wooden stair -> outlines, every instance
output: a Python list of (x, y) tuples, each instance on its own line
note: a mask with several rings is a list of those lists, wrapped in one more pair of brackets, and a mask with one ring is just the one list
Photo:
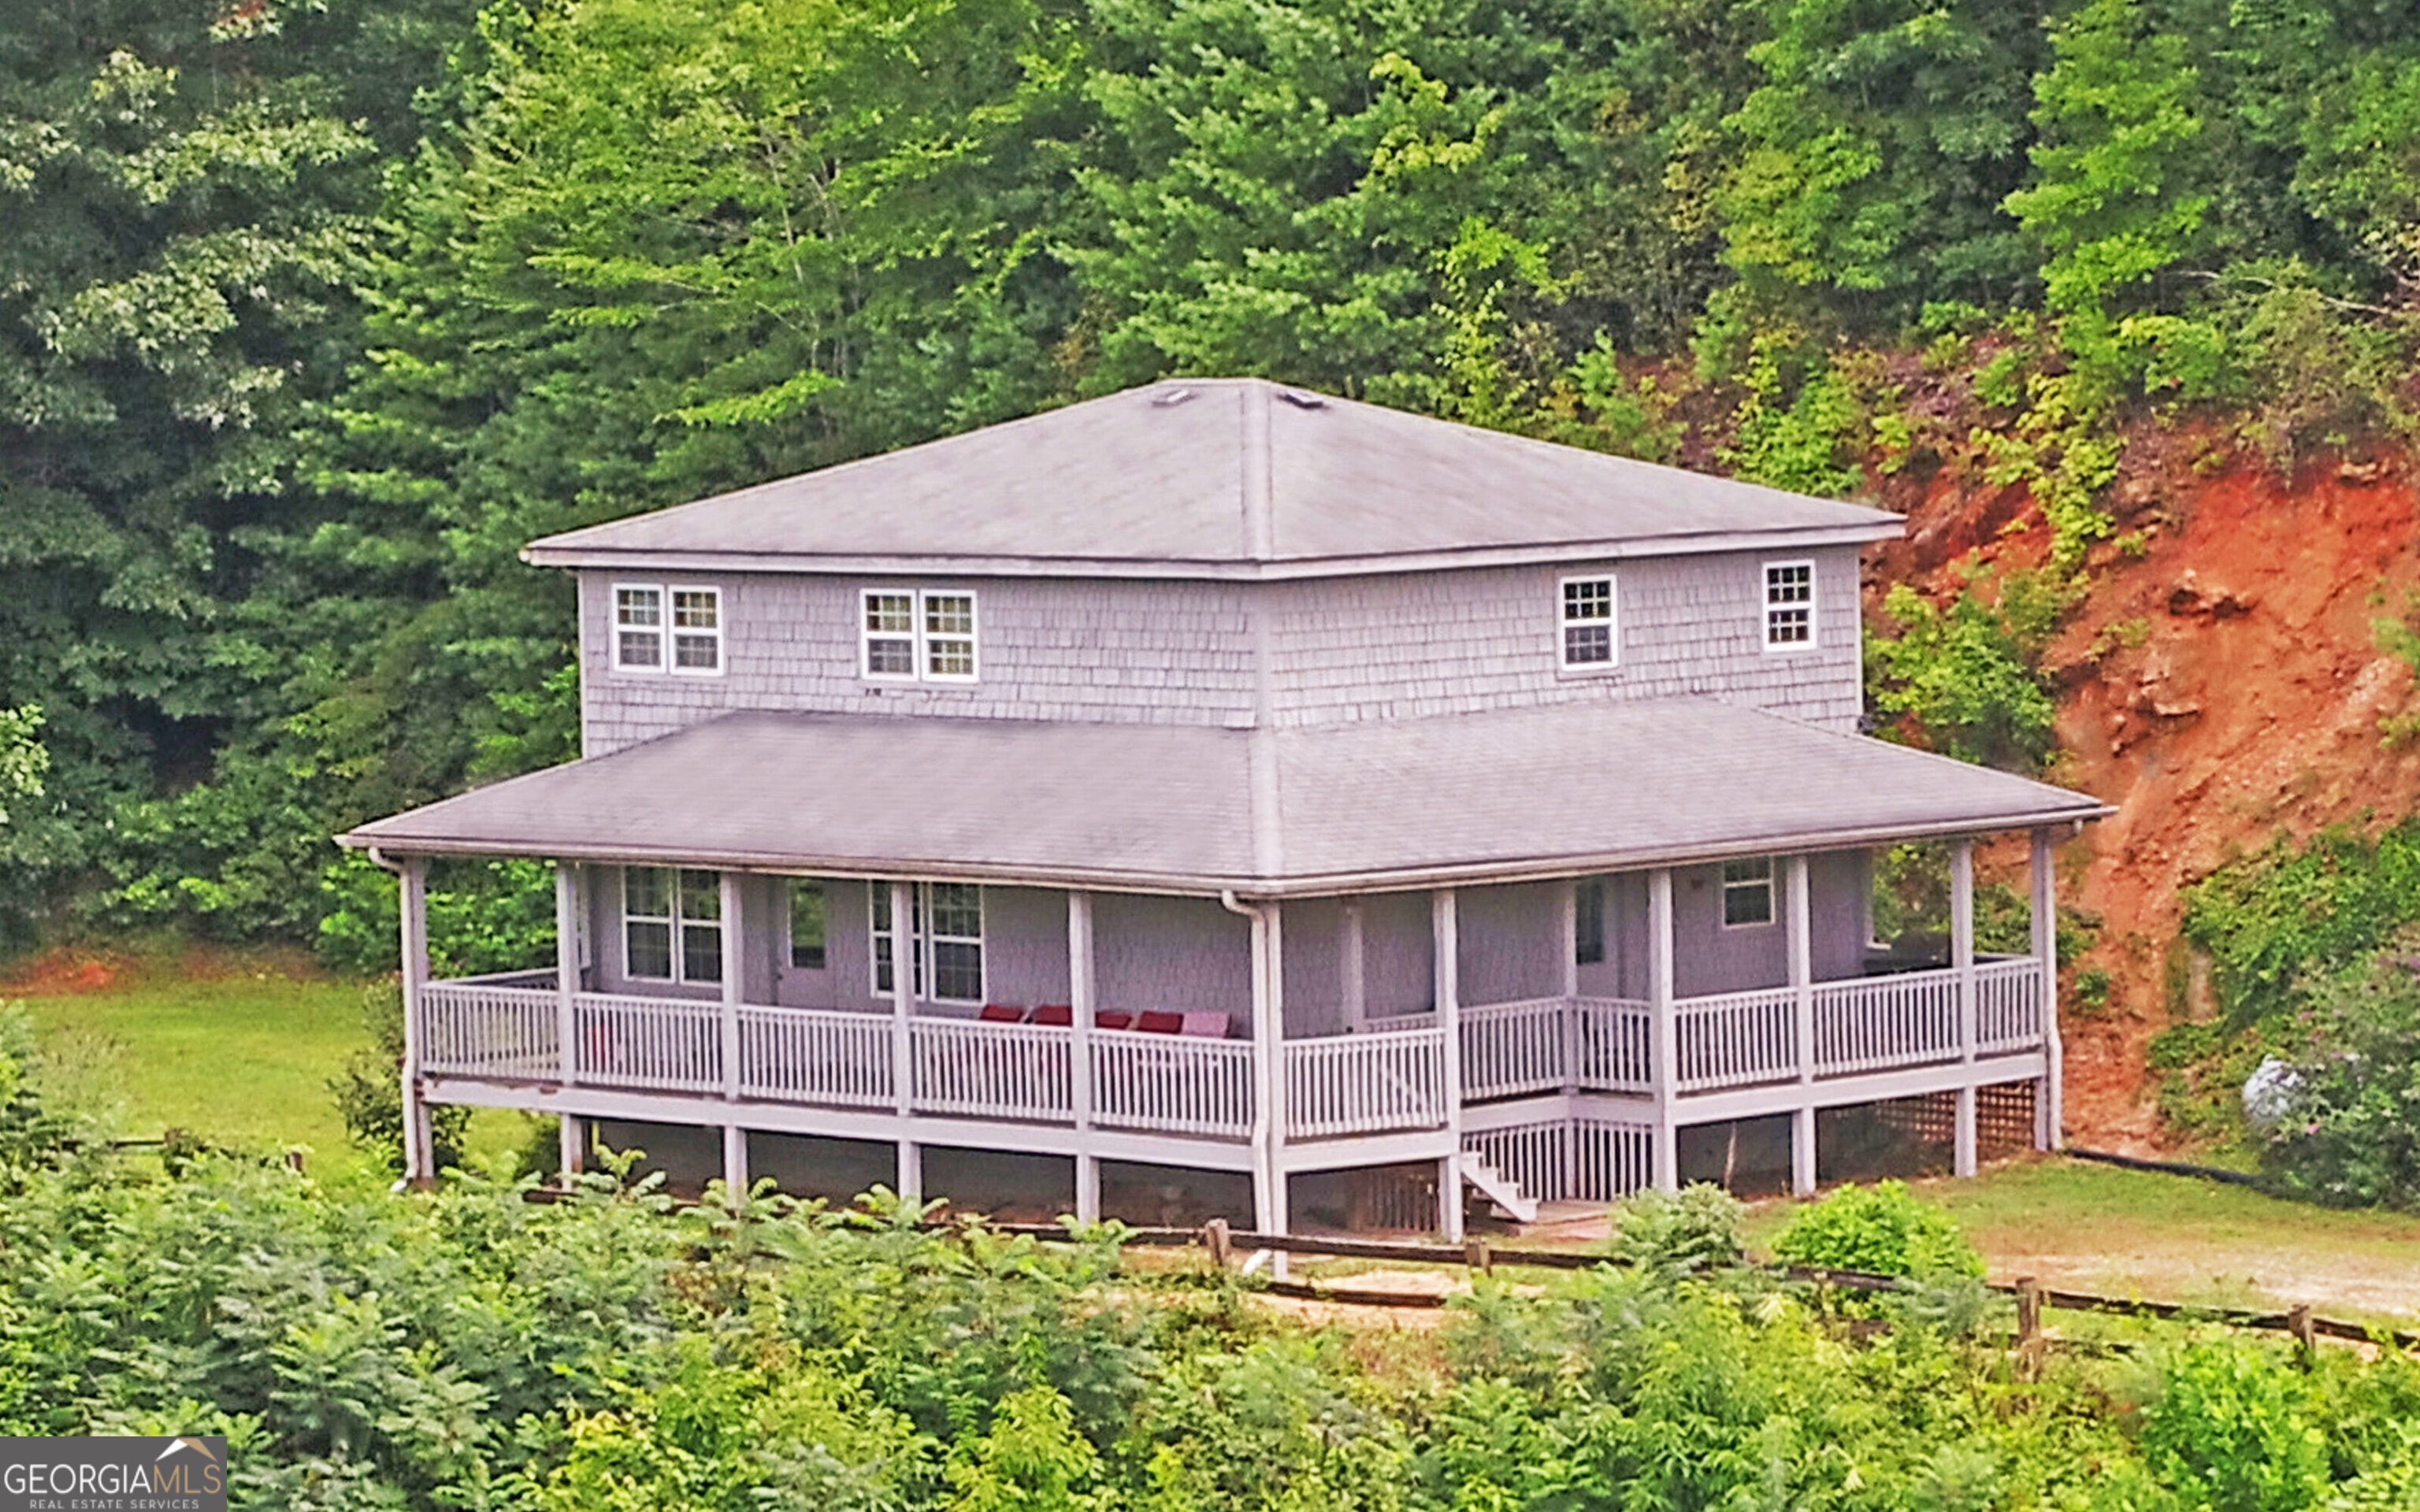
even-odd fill
[(1539, 1211), (1539, 1200), (1524, 1193), (1518, 1183), (1477, 1153), (1466, 1150), (1462, 1155), (1460, 1165), (1463, 1181), (1467, 1188), (1483, 1196), (1502, 1213), (1518, 1223), (1527, 1224), (1536, 1222)]

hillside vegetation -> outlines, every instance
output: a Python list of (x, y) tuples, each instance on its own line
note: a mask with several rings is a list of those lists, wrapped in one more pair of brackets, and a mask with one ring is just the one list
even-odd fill
[[(1898, 735), (2022, 769), (2077, 744), (2078, 675), (2137, 649), (2093, 594), (2188, 532), (2142, 498), (2142, 480), (2265, 475), (2281, 500), (2334, 467), (2391, 461), (2416, 428), (2414, 276), (2420, 273), (2420, 40), (2400, 0), (1550, 0), (1535, 4), (1117, 0), (32, 0), (0, 14), (0, 208), (10, 227), (0, 329), (0, 915), (8, 940), (163, 920), (220, 936), (318, 939), (344, 964), (377, 965), (392, 949), (383, 877), (333, 862), (331, 831), (572, 750), (568, 585), (515, 559), (529, 537), (948, 433), (1170, 373), (1258, 373), (1488, 425), (1911, 509), (1920, 531), (1875, 594), (1874, 705)], [(543, 940), (550, 914), (526, 867), (447, 874), (440, 952), (473, 968)]]

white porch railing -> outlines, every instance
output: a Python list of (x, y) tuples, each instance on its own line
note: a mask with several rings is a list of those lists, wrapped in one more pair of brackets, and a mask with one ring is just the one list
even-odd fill
[(1798, 1073), (1793, 990), (1786, 987), (1683, 999), (1675, 1003), (1677, 1089), (1685, 1092), (1792, 1078)]
[(474, 981), (427, 983), (422, 990), (417, 1038), (423, 1068), (432, 1073), (514, 1080), (556, 1078), (560, 1072), (556, 994), (551, 991)]
[(585, 1083), (694, 1092), (717, 1092), (722, 1088), (720, 1003), (582, 994), (575, 1001), (575, 1077)]
[(896, 1096), (891, 1015), (750, 1006), (739, 1008), (740, 1094), (752, 1098), (846, 1107), (894, 1108)]
[[(1653, 1087), (1653, 1026), (1649, 1004), (1629, 999), (1551, 997), (1474, 1006), (1461, 1012), (1464, 1099), (1472, 1102), (1535, 1096), (1563, 1088), (1648, 1094)], [(1444, 1125), (1444, 1033), (1425, 1013), (1354, 1034), (1288, 1041), (1281, 1052), (1287, 1137), (1310, 1140)], [(1102, 1127), (1230, 1139), (1249, 1138), (1255, 1116), (1252, 1048), (1249, 1043), (1103, 1029), (1091, 1038), (1090, 1120)], [(1072, 1124), (1076, 1116), (1070, 1028), (920, 1017), (910, 1022), (910, 1110), (1012, 1121)], [(898, 1107), (892, 1015), (746, 1005), (737, 1009), (737, 1089), (743, 1098), (843, 1108)], [(576, 1084), (702, 1094), (723, 1091), (721, 1003), (580, 993), (574, 1002), (571, 1077)], [(1962, 1052), (1957, 971), (1934, 970), (1813, 984), (1815, 1077), (1830, 1077), (1956, 1059)], [(563, 1076), (557, 992), (509, 978), (424, 984), (416, 1026), (422, 1069), (432, 1075), (551, 1083)], [(1686, 1095), (1800, 1075), (1795, 992), (1785, 987), (1680, 1000), (1674, 1005), (1678, 1092)], [(1983, 960), (1975, 965), (1976, 1053), (1994, 1057), (2036, 1048), (2044, 1041), (2045, 980), (2034, 960)]]
[(2030, 958), (2018, 957), (1988, 962), (1976, 968), (1978, 1007), (1978, 1050), (1986, 1055), (2037, 1047), (2043, 1041), (2043, 974), (2039, 963)]
[(1070, 1122), (1073, 1116), (1070, 1075), (1072, 1032), (1069, 1028), (988, 1023), (968, 1020), (920, 1018), (910, 1021), (914, 1106), (919, 1110), (1018, 1121)]
[(1508, 1097), (1562, 1088), (1567, 1079), (1566, 1021), (1571, 1009), (1567, 999), (1553, 997), (1487, 1005), (1464, 1010), (1461, 1014), (1464, 1091), (1467, 1099)]
[(1239, 1139), (1249, 1135), (1253, 1114), (1252, 1046), (1248, 1042), (1112, 1032), (1094, 1034), (1091, 1041), (1093, 1119), (1098, 1125)]
[(1443, 1031), (1434, 1027), (1378, 1031), (1286, 1042), (1284, 1049), (1286, 1131), (1290, 1138), (1314, 1138), (1438, 1126), (1445, 1122)]

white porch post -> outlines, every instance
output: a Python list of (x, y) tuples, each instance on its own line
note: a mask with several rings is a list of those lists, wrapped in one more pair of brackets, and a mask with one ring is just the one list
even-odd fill
[[(1079, 1133), (1090, 1128), (1094, 1099), (1093, 1086), (1094, 1065), (1092, 1037), (1096, 1004), (1094, 977), (1093, 899), (1089, 892), (1071, 890), (1067, 895), (1067, 929), (1071, 1014), (1070, 1079), (1073, 1124)], [(1075, 1217), (1086, 1224), (1099, 1221), (1099, 1161), (1090, 1151), (1079, 1149), (1074, 1157)]]
[(561, 1182), (566, 1187), (584, 1168), (587, 1152), (586, 1121), (571, 1114), (563, 1114), (558, 1120), (558, 1147)]
[[(1956, 1002), (1958, 1039), (1962, 1061), (1971, 1064), (1975, 1060), (1978, 1039), (1978, 1002), (1974, 938), (1973, 841), (1960, 836), (1951, 844), (1951, 964), (1956, 976)], [(1953, 1173), (1962, 1177), (1975, 1175), (1978, 1166), (1977, 1092), (1970, 1079), (1959, 1088), (1955, 1099)]]
[(749, 1193), (751, 1184), (748, 1156), (748, 1137), (746, 1128), (736, 1122), (723, 1124), (721, 1132), (723, 1176), (727, 1200), (735, 1207), (741, 1205)]
[(1812, 1195), (1818, 1184), (1817, 1123), (1812, 1087), (1816, 1064), (1816, 1026), (1811, 962), (1811, 910), (1808, 857), (1803, 854), (1788, 856), (1785, 867), (1785, 910), (1789, 982), (1792, 988), (1801, 1100), (1794, 1110), (1792, 1144), (1793, 1192), (1800, 1196)]
[(1458, 898), (1453, 888), (1440, 888), (1432, 893), (1434, 971), (1438, 1026), (1441, 1033), (1445, 1115), (1450, 1149), (1440, 1162), (1440, 1231), (1448, 1242), (1460, 1242), (1464, 1235), (1464, 1207), (1461, 1172), (1463, 1073), (1458, 971)]
[(720, 903), (721, 995), (719, 1028), (719, 1042), (723, 1099), (737, 1101), (741, 1082), (739, 1010), (744, 989), (741, 915), (743, 901), (742, 877), (734, 872), (719, 872)]
[(412, 856), (404, 858), (400, 879), (401, 977), (405, 1032), (403, 1062), (399, 1072), (403, 1104), (404, 1179), (417, 1185), (426, 1185), (435, 1176), (432, 1125), (419, 1083), (424, 1045), (423, 997), (429, 972), (426, 912), (426, 859)]
[(1256, 1226), (1264, 1234), (1287, 1231), (1289, 1205), (1283, 1159), (1287, 1113), (1284, 1103), (1281, 932), (1277, 904), (1264, 903), (1246, 905), (1250, 915), (1253, 1060), (1258, 1132), (1254, 1159)]
[(1578, 1188), (1578, 1130), (1581, 1051), (1578, 968), (1576, 953), (1578, 932), (1577, 910), (1578, 880), (1566, 878), (1558, 886), (1560, 995), (1562, 999), (1558, 1018), (1564, 1104), (1559, 1141), (1560, 1182), (1553, 1195), (1559, 1198), (1569, 1198)]
[(1655, 1144), (1652, 1153), (1653, 1185), (1668, 1192), (1679, 1189), (1676, 1101), (1679, 1068), (1678, 1028), (1675, 1007), (1672, 871), (1668, 868), (1655, 868), (1649, 874), (1649, 965), (1651, 1017), (1654, 1034)]
[(2055, 1150), (2063, 1147), (2063, 1047), (2057, 1011), (2056, 926), (2051, 830), (2036, 827), (2030, 837), (2031, 949), (2040, 972), (2045, 1072), (2036, 1090), (2037, 1148)]
[[(912, 1008), (916, 949), (912, 925), (912, 885), (903, 881), (890, 883), (890, 949), (893, 979), (892, 991), (893, 1030), (892, 1042), (895, 1111), (904, 1121), (911, 1114), (913, 1103)], [(896, 1193), (909, 1202), (923, 1199), (922, 1150), (915, 1141), (903, 1135), (898, 1144)]]
[[(556, 918), (558, 937), (556, 1028), (558, 1040), (558, 1081), (564, 1087), (573, 1086), (577, 1072), (576, 1002), (580, 985), (580, 963), (578, 958), (579, 870), (569, 863), (556, 863)], [(566, 1174), (578, 1169), (566, 1157)]]

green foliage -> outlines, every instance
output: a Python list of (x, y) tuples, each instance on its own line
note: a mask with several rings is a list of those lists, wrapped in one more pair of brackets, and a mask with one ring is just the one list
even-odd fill
[(2358, 966), (2388, 942), (2397, 928), (2420, 918), (2420, 821), (2407, 820), (2368, 838), (2343, 827), (2326, 829), (2299, 846), (2282, 838), (2267, 851), (2231, 861), (2185, 893), (2184, 935), (2211, 956), (2212, 982), (2228, 1024), (2239, 1026), (2300, 1008), (2299, 991)]
[[(556, 915), (552, 870), (544, 863), (525, 857), (489, 861), (442, 861), (432, 865), (427, 895), (427, 921), (432, 969), (442, 977), (545, 968), (554, 960)], [(395, 876), (358, 853), (349, 853), (324, 872), (322, 883), (328, 902), (318, 928), (318, 953), (334, 968), (355, 973), (392, 971), (399, 966), (400, 940), (399, 889)]]
[(1886, 1180), (1871, 1186), (1847, 1186), (1795, 1211), (1787, 1226), (1771, 1242), (1775, 1257), (1792, 1264), (1935, 1281), (1982, 1277), (1983, 1260), (1950, 1215), (1917, 1199), (1901, 1181)]
[(49, 754), (38, 738), (44, 718), (39, 706), (30, 704), (11, 709), (0, 709), (0, 831), (5, 831), (10, 823), (8, 802), (41, 797), (44, 791), (43, 778), (49, 767)]
[(1717, 1185), (1698, 1181), (1673, 1195), (1649, 1188), (1624, 1198), (1612, 1209), (1608, 1252), (1636, 1266), (1670, 1278), (1734, 1266), (1745, 1257), (1745, 1206)]
[(2318, 1405), (2304, 1377), (2279, 1351), (2204, 1342), (2177, 1350), (2164, 1365), (2157, 1396), (2143, 1409), (2142, 1448), (2149, 1465), (2211, 1512), (2296, 1512), (2322, 1506), (2331, 1483), (2327, 1438), (2314, 1421)]
[(41, 1065), (31, 1024), (21, 1005), (0, 1001), (0, 1189), (9, 1183), (13, 1170), (56, 1150), (71, 1131), (70, 1120), (51, 1103), (40, 1074)]
[(2333, 977), (2306, 995), (2309, 1005), (2296, 1019), (2293, 1080), (2283, 1089), (2275, 1123), (2261, 1145), (2262, 1167), (2288, 1193), (2338, 1206), (2383, 1205), (2420, 1211), (2420, 986), (2408, 938), (2357, 969)]
[(1885, 598), (1885, 612), (1900, 627), (1897, 635), (1871, 634), (1867, 642), (1869, 689), (1878, 713), (1901, 718), (1908, 733), (1941, 751), (1965, 760), (2019, 771), (2032, 771), (2053, 748), (2055, 706), (2036, 663), (2073, 589), (2054, 577), (2015, 574), (1995, 585), (1988, 579), (1972, 579), (1946, 608), (1928, 601), (1905, 584), (1895, 584)]
[[(406, 1045), (402, 993), (398, 983), (381, 980), (364, 987), (363, 1016), (371, 1042), (354, 1053), (328, 1086), (349, 1139), (394, 1172), (400, 1172), (404, 1166), (405, 1126), (400, 1075)], [(459, 1165), (472, 1109), (465, 1105), (441, 1103), (430, 1108), (436, 1165), (441, 1168)]]

